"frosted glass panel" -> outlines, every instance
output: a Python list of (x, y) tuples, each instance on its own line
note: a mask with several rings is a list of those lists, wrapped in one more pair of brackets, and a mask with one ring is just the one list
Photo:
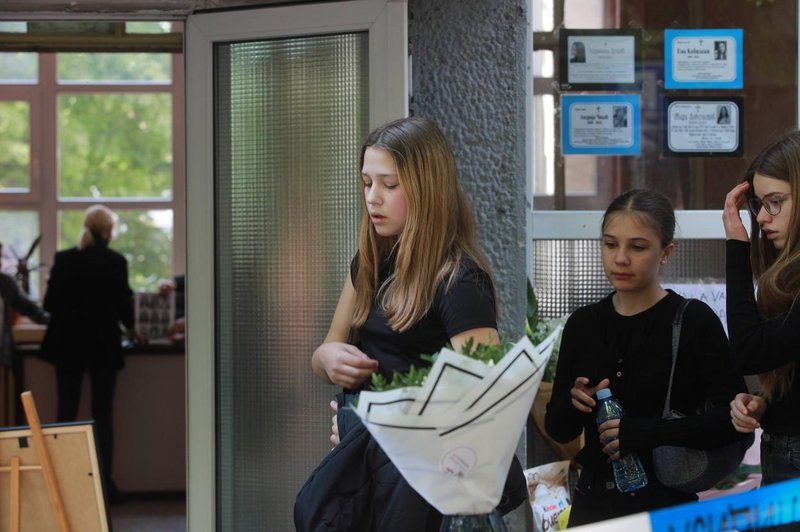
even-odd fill
[[(613, 288), (605, 276), (602, 267), (600, 243), (599, 239), (552, 240), (533, 240), (533, 285), (539, 301), (539, 313), (544, 318), (557, 317), (575, 310), (581, 306), (596, 302), (612, 292)], [(683, 240), (677, 239), (675, 251), (662, 271), (661, 279), (663, 283), (724, 283), (725, 240), (689, 239)]]
[(310, 353), (324, 338), (355, 247), (360, 212), (358, 154), (368, 127), (368, 41), (366, 32), (218, 45), (215, 50), (216, 187), (217, 319), (218, 531), (293, 530), (292, 509), (296, 493), (311, 471), (329, 451), (330, 401), (337, 389), (320, 383), (310, 370)]

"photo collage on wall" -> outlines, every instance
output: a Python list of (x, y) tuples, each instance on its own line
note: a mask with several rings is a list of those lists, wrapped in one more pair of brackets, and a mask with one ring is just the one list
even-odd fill
[(170, 341), (171, 329), (174, 323), (175, 309), (175, 296), (174, 291), (163, 295), (159, 293), (137, 292), (135, 296), (135, 330), (140, 340), (150, 343), (162, 341)]

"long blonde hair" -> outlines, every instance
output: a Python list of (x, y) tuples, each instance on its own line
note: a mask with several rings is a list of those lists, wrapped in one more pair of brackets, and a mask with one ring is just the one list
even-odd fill
[(99, 242), (108, 243), (113, 239), (113, 230), (117, 220), (117, 216), (112, 210), (105, 206), (97, 204), (89, 207), (85, 212), (81, 231), (78, 244), (78, 249), (84, 249)]
[[(432, 304), (438, 285), (444, 281), (448, 289), (455, 279), (463, 259), (468, 257), (491, 276), (488, 262), (476, 243), (474, 221), (470, 207), (459, 185), (453, 152), (445, 136), (433, 121), (417, 116), (394, 121), (378, 128), (368, 136), (361, 150), (360, 164), (363, 168), (365, 150), (369, 147), (386, 150), (396, 163), (400, 185), (408, 202), (407, 218), (402, 233), (393, 237), (383, 237), (377, 234), (366, 209), (363, 213), (359, 235), (358, 269), (354, 284), (355, 296), (354, 326), (359, 327), (365, 323), (374, 299), (378, 298), (392, 329), (399, 332), (407, 330), (427, 313)], [(393, 273), (379, 287), (379, 263), (393, 253), (395, 264)]]
[[(789, 182), (791, 191), (792, 209), (788, 227), (787, 242), (783, 249), (777, 250), (770, 241), (761, 237), (760, 226), (751, 212), (751, 265), (758, 285), (757, 302), (759, 310), (768, 318), (774, 318), (789, 311), (800, 295), (800, 243), (798, 239), (800, 227), (800, 131), (793, 131), (765, 147), (748, 168), (746, 178), (750, 185), (750, 191), (754, 194), (753, 181), (756, 173), (768, 177)], [(759, 375), (763, 394), (768, 400), (790, 394), (797, 364), (793, 362)]]

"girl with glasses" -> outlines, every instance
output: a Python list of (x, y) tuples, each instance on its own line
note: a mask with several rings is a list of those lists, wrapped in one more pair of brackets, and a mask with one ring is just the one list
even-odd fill
[[(761, 450), (762, 484), (768, 484), (800, 476), (800, 377), (797, 373), (797, 363), (800, 358), (800, 307), (796, 304), (800, 291), (800, 209), (793, 208), (800, 198), (800, 131), (794, 131), (767, 145), (750, 165), (744, 182), (734, 187), (726, 197), (723, 214), (726, 235), (727, 317), (733, 363), (742, 373), (758, 375), (762, 390), (757, 394), (739, 394), (731, 403), (731, 417), (734, 427), (741, 432), (752, 432), (759, 426), (763, 428)], [(738, 212), (746, 204), (750, 207), (751, 235), (749, 239)], [(753, 277), (759, 286), (754, 297)]]

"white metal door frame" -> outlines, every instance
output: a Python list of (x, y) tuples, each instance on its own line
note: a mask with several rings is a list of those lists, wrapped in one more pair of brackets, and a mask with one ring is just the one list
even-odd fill
[(214, 214), (213, 47), (215, 43), (266, 39), (280, 37), (369, 31), (369, 127), (408, 115), (407, 0), (357, 0), (352, 1), (314, 4), (192, 15), (187, 20), (185, 34), (186, 87), (187, 205), (187, 305), (192, 307), (187, 342), (187, 526), (192, 532), (213, 531), (216, 527), (216, 460), (215, 327)]

